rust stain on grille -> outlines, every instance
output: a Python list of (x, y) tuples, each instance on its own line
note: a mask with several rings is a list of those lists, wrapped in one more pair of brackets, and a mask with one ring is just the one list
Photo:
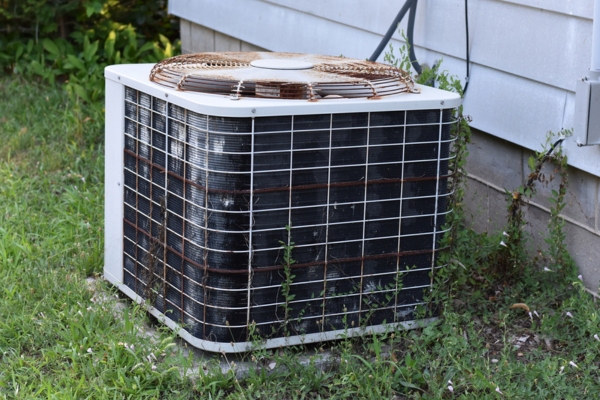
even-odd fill
[[(155, 65), (150, 74), (151, 81), (177, 90), (226, 95), (236, 98), (243, 97), (253, 97), (277, 99), (302, 99), (311, 101), (334, 98), (366, 98), (375, 99), (390, 95), (402, 93), (416, 93), (413, 79), (408, 72), (389, 65), (362, 60), (339, 57), (290, 53), (244, 52), (225, 52), (221, 53), (202, 53), (182, 55), (167, 59)], [(306, 69), (267, 69), (252, 67), (251, 62), (264, 59), (283, 60), (294, 60), (310, 63), (314, 67)], [(241, 89), (240, 82), (244, 82), (245, 89)]]

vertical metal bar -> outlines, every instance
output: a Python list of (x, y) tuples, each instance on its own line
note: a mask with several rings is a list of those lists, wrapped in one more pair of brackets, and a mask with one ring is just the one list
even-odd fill
[(325, 332), (325, 314), (327, 298), (327, 276), (328, 258), (329, 236), (329, 228), (330, 224), (329, 217), (331, 187), (331, 169), (332, 147), (332, 141), (333, 127), (332, 122), (333, 118), (333, 114), (328, 115), (330, 119), (329, 132), (328, 159), (328, 167), (327, 195), (325, 215), (326, 215), (325, 236), (325, 248), (323, 270), (323, 294), (321, 329)]
[(139, 294), (141, 277), (140, 271), (138, 254), (140, 250), (139, 247), (140, 241), (139, 234), (140, 236), (139, 223), (139, 200), (138, 202), (139, 194), (139, 173), (140, 169), (139, 162), (139, 157), (140, 153), (139, 146), (139, 139), (140, 135), (139, 131), (140, 127), (140, 119), (139, 115), (140, 109), (139, 101), (140, 93), (136, 89), (136, 119), (135, 124), (136, 128), (135, 147), (136, 162), (135, 185), (135, 199), (136, 204), (135, 209), (136, 214), (135, 218), (136, 234), (136, 249), (135, 272), (135, 290), (136, 294)]
[[(188, 133), (190, 131), (186, 120), (184, 125), (183, 140), (182, 163), (183, 161), (182, 184), (182, 212), (181, 245), (180, 284), (180, 308), (181, 324), (184, 320), (184, 272), (185, 257), (186, 219), (186, 205), (187, 173), (188, 163), (187, 159), (189, 138)], [(166, 232), (165, 237), (163, 261), (164, 279), (163, 286), (166, 288), (167, 284), (166, 279), (167, 245)], [(165, 288), (164, 294), (165, 304), (166, 302), (166, 290)], [(165, 233), (166, 231), (167, 221), (165, 217)]]
[[(209, 214), (208, 209), (209, 202), (208, 198), (209, 194), (209, 159), (208, 159), (210, 152), (208, 151), (209, 147), (210, 121), (210, 115), (206, 115), (205, 145), (203, 150), (205, 154), (204, 160), (205, 176), (204, 216), (204, 233), (203, 264), (204, 272), (202, 276), (203, 301), (202, 304), (203, 313), (202, 322), (203, 339), (207, 337), (206, 325), (207, 317), (207, 305), (208, 291), (207, 287), (208, 277), (208, 223)], [(187, 115), (188, 111), (186, 108), (185, 113), (185, 119), (187, 123)]]
[[(440, 110), (439, 115), (438, 151), (437, 158), (436, 188), (435, 195), (434, 215), (433, 222), (433, 237), (432, 241), (431, 264), (431, 275), (430, 284), (433, 285), (434, 276), (435, 268), (436, 253), (437, 221), (438, 213), (439, 195), (439, 191), (441, 172), (440, 170), (441, 166), (441, 157), (442, 137), (444, 124), (443, 123), (443, 111), (445, 110)], [(431, 286), (430, 289), (431, 292)]]
[(399, 285), (400, 271), (401, 260), (402, 230), (402, 220), (403, 216), (402, 213), (404, 189), (404, 177), (405, 157), (407, 126), (407, 117), (408, 111), (404, 111), (403, 131), (402, 146), (401, 178), (400, 198), (399, 203), (399, 216), (398, 239), (398, 243), (397, 250), (398, 254), (397, 259), (396, 281), (394, 315), (394, 320), (396, 323), (397, 316), (398, 300), (400, 289)]
[[(165, 176), (163, 203), (161, 211), (161, 216), (163, 219), (159, 228), (162, 234), (162, 248), (163, 280), (162, 284), (163, 294), (163, 308), (162, 312), (166, 315), (168, 310), (166, 309), (167, 303), (166, 289), (167, 283), (166, 275), (167, 267), (167, 233), (168, 197), (168, 183), (169, 157), (169, 132), (168, 103), (165, 103), (165, 117), (166, 121), (165, 126)], [(183, 319), (183, 313), (182, 316), (182, 321)], [(151, 203), (152, 205), (152, 198)], [(183, 301), (182, 306), (183, 308)]]
[[(254, 160), (255, 150), (255, 118), (252, 118), (251, 123), (251, 154), (250, 177), (249, 211), (248, 249), (248, 270), (247, 293), (247, 320), (246, 324), (248, 328), (252, 322), (250, 319), (251, 315), (251, 291), (253, 276), (252, 266), (253, 250), (253, 245), (252, 234), (254, 217), (253, 215), (254, 193), (254, 168), (255, 164)], [(252, 340), (248, 335), (246, 340)], [(247, 329), (247, 336), (249, 333), (249, 329)]]
[[(292, 214), (292, 196), (293, 174), (294, 138), (294, 131), (295, 117), (293, 114), (291, 117), (290, 134), (290, 152), (289, 175), (289, 181), (288, 204), (288, 225), (290, 229), (287, 232), (287, 237), (286, 241), (288, 246), (288, 250), (292, 242), (291, 238), (292, 220), (291, 222)], [(286, 308), (290, 307), (286, 299), (284, 299), (284, 303)], [(287, 281), (288, 289), (290, 289), (289, 284), (291, 283)], [(288, 311), (284, 311), (284, 315), (287, 315)], [(287, 274), (283, 273), (285, 280)], [(275, 313), (277, 314), (277, 307), (276, 305)], [(289, 321), (284, 321), (285, 325)], [(284, 248), (284, 253), (286, 251)], [(277, 298), (275, 302), (277, 303)]]
[(361, 261), (360, 276), (359, 295), (358, 324), (363, 326), (362, 315), (363, 303), (364, 271), (366, 239), (365, 240), (366, 230), (367, 206), (368, 184), (369, 151), (370, 135), (371, 124), (370, 122), (371, 112), (369, 112), (367, 119), (367, 134), (365, 148), (365, 173), (364, 186), (365, 190), (363, 198), (363, 216), (362, 220), (363, 226), (363, 230), (361, 246)]

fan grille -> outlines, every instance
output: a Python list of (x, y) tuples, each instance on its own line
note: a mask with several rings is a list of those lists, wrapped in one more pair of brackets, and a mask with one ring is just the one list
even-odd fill
[[(237, 97), (258, 97), (280, 99), (298, 99), (315, 100), (333, 98), (375, 98), (402, 93), (417, 93), (412, 77), (407, 72), (392, 66), (368, 61), (338, 57), (289, 53), (243, 52), (225, 52), (221, 53), (200, 53), (183, 55), (170, 58), (156, 64), (150, 74), (150, 81), (179, 90), (226, 95)], [(252, 62), (257, 60), (287, 60), (309, 62), (313, 68), (301, 69), (264, 69), (253, 66)]]

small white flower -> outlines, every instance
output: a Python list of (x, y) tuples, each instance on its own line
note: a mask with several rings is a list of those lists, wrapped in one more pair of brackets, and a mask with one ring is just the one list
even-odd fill
[(573, 318), (573, 315), (569, 312), (567, 311), (565, 315), (568, 317)]
[(583, 279), (582, 275), (578, 275), (578, 279), (581, 281), (583, 281)]
[(533, 320), (533, 317), (532, 312), (530, 312), (528, 313), (531, 320)]
[(500, 244), (501, 246), (508, 247), (504, 242), (505, 241), (501, 241)]
[(491, 359), (491, 362), (494, 363), (498, 363), (499, 360), (494, 358), (495, 359)]
[(509, 237), (509, 234), (505, 231), (503, 231), (503, 236), (508, 237)]
[(152, 365), (151, 369), (153, 370), (151, 371), (155, 371), (157, 369), (156, 365)]
[(564, 366), (561, 366), (560, 371), (559, 369), (559, 374), (563, 374), (562, 373), (564, 369)]
[(578, 367), (573, 361), (569, 361), (569, 365), (570, 365), (575, 368), (579, 368)]
[(600, 338), (597, 333), (596, 335), (595, 333), (594, 338), (598, 341), (600, 341)]
[(553, 271), (546, 267), (544, 267), (543, 271), (546, 272), (553, 272)]
[(449, 385), (453, 385), (453, 384), (451, 380), (447, 380), (449, 381), (447, 382)]
[(454, 391), (453, 386), (449, 385), (448, 388), (448, 389), (452, 394)]
[(87, 353), (91, 353), (89, 354), (93, 353), (92, 348), (88, 348), (87, 351)]
[(129, 349), (133, 351), (135, 347), (134, 346), (132, 343), (129, 348)]
[(500, 387), (496, 387), (495, 391), (499, 393), (499, 394), (503, 394), (499, 388)]
[(538, 318), (541, 318), (535, 309), (533, 312)]

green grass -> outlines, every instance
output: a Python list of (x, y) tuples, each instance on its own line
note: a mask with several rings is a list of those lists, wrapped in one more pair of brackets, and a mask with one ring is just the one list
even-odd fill
[[(60, 88), (41, 86), (12, 77), (0, 79), (0, 91), (11, 95), (0, 98), (0, 381), (0, 398), (114, 399), (129, 398), (220, 398), (243, 399), (276, 398), (400, 399), (405, 398), (595, 398), (600, 392), (600, 341), (593, 336), (600, 333), (599, 308), (577, 279), (564, 281), (542, 270), (543, 257), (517, 280), (503, 282), (488, 267), (502, 236), (481, 236), (464, 229), (457, 239), (456, 261), (451, 262), (444, 277), (449, 281), (439, 287), (444, 310), (442, 319), (426, 328), (334, 342), (308, 348), (259, 350), (240, 359), (256, 366), (245, 379), (236, 379), (235, 374), (222, 372), (214, 359), (192, 377), (181, 376), (193, 363), (176, 348), (171, 331), (160, 331), (155, 339), (140, 333), (139, 327), (150, 322), (141, 308), (117, 298), (115, 291), (99, 280), (93, 288), (86, 279), (101, 275), (103, 243), (103, 128), (101, 115), (87, 115), (85, 105), (72, 104)], [(325, 369), (316, 362), (324, 349), (331, 353), (335, 360)], [(523, 308), (510, 308), (515, 302), (529, 305), (532, 317)], [(314, 357), (306, 366), (298, 363), (299, 355)], [(115, 303), (125, 304), (121, 311), (115, 310)]]
[[(179, 392), (186, 393), (190, 385), (180, 378), (178, 369), (172, 367), (183, 363), (172, 352), (172, 336), (166, 335), (154, 343), (140, 336), (137, 326), (144, 324), (144, 315), (137, 309), (126, 308), (124, 316), (116, 313), (111, 305), (116, 299), (101, 302), (85, 279), (101, 272), (103, 249), (103, 174), (102, 123), (84, 114), (82, 108), (69, 103), (61, 90), (7, 78), (0, 80), (0, 92), (11, 94), (0, 99), (0, 198), (3, 204), (0, 217), (0, 397), (11, 398), (176, 398)], [(124, 343), (133, 344), (133, 348), (125, 348)]]

